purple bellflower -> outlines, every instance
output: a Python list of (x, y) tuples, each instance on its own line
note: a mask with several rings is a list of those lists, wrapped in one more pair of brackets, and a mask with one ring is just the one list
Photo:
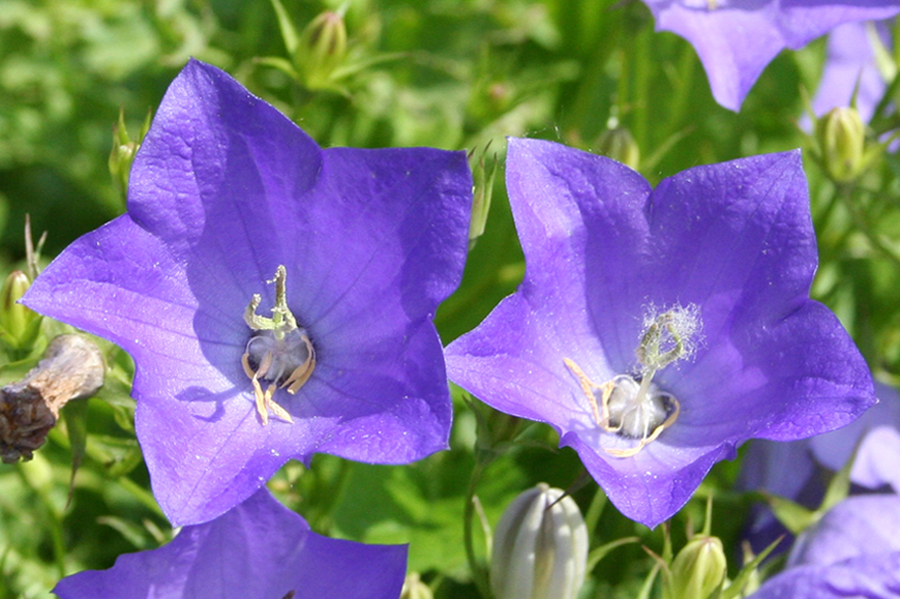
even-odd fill
[(406, 546), (367, 545), (345, 540), (330, 539), (312, 532), (304, 519), (284, 507), (262, 488), (244, 502), (211, 522), (184, 527), (171, 542), (161, 548), (120, 556), (111, 569), (100, 571), (86, 571), (64, 578), (52, 591), (62, 599), (395, 599), (400, 595), (406, 571)]
[(644, 0), (654, 14), (657, 30), (671, 31), (688, 40), (694, 47), (707, 73), (713, 95), (718, 103), (731, 110), (738, 111), (745, 97), (766, 66), (783, 48), (798, 49), (842, 23), (889, 18), (900, 13), (900, 3), (896, 0), (828, 0), (817, 2), (810, 0)]
[(208, 522), (250, 496), (289, 458), (307, 461), (316, 451), (372, 463), (406, 463), (447, 447), (452, 411), (441, 346), (432, 318), (438, 304), (459, 285), (466, 253), (472, 182), (464, 153), (426, 149), (322, 149), (275, 108), (257, 98), (219, 69), (192, 60), (171, 84), (131, 170), (127, 213), (73, 243), (41, 274), (22, 301), (32, 309), (111, 340), (129, 352), (135, 360), (136, 429), (151, 476), (155, 496), (174, 525)]
[(452, 343), (446, 350), (449, 378), (500, 411), (551, 424), (560, 435), (560, 444), (574, 448), (593, 477), (623, 514), (652, 527), (673, 515), (690, 497), (714, 463), (735, 456), (736, 447), (751, 437), (791, 441), (846, 425), (875, 401), (867, 364), (832, 312), (807, 296), (818, 260), (800, 151), (754, 157), (716, 165), (696, 167), (661, 182), (654, 191), (639, 174), (614, 161), (545, 141), (514, 139), (508, 143), (507, 182), (510, 202), (526, 261), (526, 277), (516, 293), (504, 300), (477, 328)]
[(891, 599), (900, 596), (900, 495), (882, 494), (851, 497), (838, 504), (816, 524), (800, 536), (791, 551), (786, 570), (765, 583), (750, 599), (834, 599), (852, 597), (871, 599)]
[[(754, 440), (744, 458), (738, 486), (746, 490), (760, 489), (772, 494), (788, 498), (810, 509), (817, 509), (825, 495), (827, 475), (841, 469), (857, 450), (849, 478), (855, 487), (853, 493), (891, 490), (900, 495), (900, 395), (892, 388), (876, 383), (875, 387), (879, 402), (846, 427), (807, 439), (784, 443), (761, 440)], [(787, 531), (768, 510), (759, 510), (752, 519), (748, 531), (748, 536), (754, 549), (760, 551)]]
[(813, 101), (813, 111), (818, 117), (837, 107), (850, 106), (852, 96), (857, 87), (856, 106), (862, 120), (867, 123), (872, 119), (875, 109), (886, 91), (888, 74), (882, 74), (878, 65), (876, 49), (880, 44), (884, 51), (890, 52), (889, 23), (857, 22), (842, 25), (836, 28), (828, 35), (827, 56), (819, 86)]

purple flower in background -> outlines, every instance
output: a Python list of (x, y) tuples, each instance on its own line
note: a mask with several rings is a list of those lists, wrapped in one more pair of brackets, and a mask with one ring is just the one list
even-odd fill
[[(826, 475), (841, 469), (857, 449), (849, 480), (862, 491), (878, 491), (890, 486), (894, 493), (900, 493), (900, 395), (892, 388), (876, 383), (876, 392), (880, 402), (868, 410), (857, 420), (843, 428), (807, 439), (786, 443), (761, 440), (754, 441), (744, 458), (738, 486), (746, 490), (764, 490), (772, 494), (788, 498), (810, 509), (817, 509), (825, 495)], [(748, 530), (748, 535), (755, 550), (760, 551), (786, 531), (767, 508), (754, 516)]]
[(752, 437), (791, 441), (847, 425), (874, 401), (871, 378), (863, 358), (832, 312), (807, 297), (817, 261), (807, 190), (799, 151), (767, 155), (691, 169), (661, 182), (654, 191), (639, 174), (614, 161), (545, 141), (512, 139), (508, 151), (506, 185), (526, 261), (526, 276), (517, 293), (505, 299), (476, 329), (452, 343), (446, 350), (449, 378), (500, 411), (551, 424), (561, 436), (561, 445), (573, 447), (614, 504), (627, 516), (653, 527), (683, 506), (715, 462), (734, 456), (737, 445)]
[(262, 488), (244, 502), (213, 521), (183, 528), (169, 544), (161, 548), (120, 556), (112, 568), (101, 571), (86, 571), (64, 578), (52, 591), (62, 599), (321, 599), (396, 599), (400, 594), (406, 571), (406, 546), (366, 545), (349, 541), (330, 539), (312, 532), (304, 519), (282, 506)]
[(170, 86), (131, 170), (128, 213), (76, 241), (42, 273), (23, 300), (30, 308), (116, 342), (135, 358), (136, 425), (157, 500), (174, 525), (197, 524), (214, 518), (250, 496), (289, 458), (307, 461), (316, 451), (374, 463), (406, 463), (446, 447), (452, 415), (441, 344), (431, 319), (438, 305), (459, 284), (466, 252), (472, 182), (464, 153), (424, 149), (365, 150), (342, 148), (323, 150), (284, 116), (216, 68), (192, 60)]
[(753, 595), (751, 599), (824, 599), (854, 597), (863, 597), (869, 599), (888, 599), (900, 596), (900, 496), (891, 494), (850, 497), (833, 508), (815, 525), (803, 533), (791, 551), (786, 570), (768, 581)]
[(900, 3), (896, 0), (853, 0), (814, 2), (810, 0), (644, 0), (654, 14), (657, 30), (671, 31), (687, 39), (694, 47), (705, 68), (716, 102), (737, 112), (747, 94), (769, 62), (784, 48), (798, 49), (842, 23), (889, 18), (900, 13)]
[(813, 112), (818, 116), (822, 116), (830, 110), (837, 107), (849, 106), (854, 92), (858, 85), (856, 107), (863, 121), (867, 123), (871, 120), (877, 105), (883, 97), (887, 87), (887, 81), (879, 70), (876, 58), (876, 44), (880, 43), (890, 49), (889, 23), (856, 22), (839, 26), (828, 35), (827, 56), (820, 83), (813, 101)]

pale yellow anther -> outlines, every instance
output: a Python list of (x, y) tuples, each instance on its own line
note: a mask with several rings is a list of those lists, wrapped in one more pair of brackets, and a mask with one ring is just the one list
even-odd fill
[[(264, 391), (258, 379), (265, 376), (272, 364), (271, 354), (266, 353), (258, 369), (254, 372), (249, 362), (249, 355), (246, 351), (241, 358), (241, 363), (245, 373), (251, 380), (254, 391), (255, 405), (263, 426), (267, 425), (269, 417), (269, 410), (283, 420), (293, 424), (292, 416), (282, 407), (274, 401), (273, 396), (277, 386), (274, 382)], [(311, 367), (306, 376), (307, 380), (311, 374)]]
[[(595, 422), (604, 431), (610, 433), (618, 433), (623, 430), (624, 419), (616, 426), (611, 425), (609, 402), (616, 388), (615, 379), (606, 382), (600, 385), (593, 382), (575, 362), (568, 358), (564, 358), (564, 363), (578, 380), (585, 396), (591, 407)], [(662, 423), (650, 430), (645, 429), (643, 434), (636, 446), (625, 449), (608, 448), (602, 447), (604, 451), (613, 456), (622, 458), (634, 456), (641, 451), (644, 447), (658, 438), (662, 432), (676, 421), (680, 413), (680, 404), (675, 398), (671, 398), (672, 411)], [(642, 381), (641, 393), (645, 394), (650, 386), (649, 379)], [(601, 391), (600, 405), (597, 401), (595, 391)]]

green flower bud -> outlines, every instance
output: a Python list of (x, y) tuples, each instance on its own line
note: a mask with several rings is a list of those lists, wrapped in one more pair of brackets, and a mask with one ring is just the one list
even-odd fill
[(343, 14), (339, 12), (327, 11), (317, 16), (301, 33), (294, 60), (294, 66), (307, 88), (313, 90), (328, 89), (332, 87), (332, 76), (337, 68), (344, 62), (347, 50), (347, 34)]
[(628, 166), (633, 169), (637, 170), (640, 163), (640, 151), (636, 141), (627, 128), (616, 126), (605, 130), (598, 138), (595, 145), (596, 153), (609, 157)]
[(41, 316), (16, 301), (23, 296), (30, 286), (30, 280), (24, 272), (17, 270), (9, 274), (0, 288), (0, 338), (8, 350), (17, 350), (30, 351), (39, 331)]
[(575, 599), (585, 580), (588, 551), (588, 534), (586, 526), (576, 503), (562, 491), (542, 483), (518, 496), (504, 513), (494, 534), (490, 581), (495, 599)]
[(135, 141), (130, 138), (124, 119), (124, 109), (120, 109), (119, 120), (113, 129), (113, 142), (108, 164), (114, 184), (124, 199), (127, 191), (130, 169), (141, 143), (149, 128), (152, 118), (149, 112), (138, 137)]
[(475, 163), (473, 159), (475, 150), (469, 154), (469, 159), (474, 162), (471, 169), (473, 176), (473, 201), (469, 233), (469, 250), (473, 248), (478, 238), (484, 233), (492, 199), (493, 186), (497, 168), (497, 159), (496, 155), (486, 161), (485, 157), (490, 143)]
[(400, 599), (433, 599), (433, 593), (428, 585), (422, 582), (418, 573), (412, 572), (406, 576), (401, 593)]
[(722, 543), (716, 536), (697, 535), (678, 553), (671, 565), (671, 577), (666, 579), (663, 586), (663, 599), (705, 599), (711, 596), (721, 587), (727, 572), (727, 564)]
[(857, 110), (852, 107), (839, 107), (833, 109), (823, 117), (817, 121), (815, 133), (821, 160), (828, 175), (836, 182), (844, 183), (854, 180), (860, 175), (867, 163), (865, 152), (865, 126)]

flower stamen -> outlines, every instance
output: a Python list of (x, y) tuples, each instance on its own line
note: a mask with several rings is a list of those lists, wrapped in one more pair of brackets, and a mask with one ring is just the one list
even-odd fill
[[(292, 416), (272, 398), (277, 388), (287, 388), (288, 394), (296, 394), (310, 378), (314, 370), (316, 362), (315, 350), (305, 329), (300, 327), (287, 305), (286, 290), (286, 268), (279, 265), (273, 280), (267, 282), (276, 284), (275, 305), (272, 309), (272, 318), (261, 316), (256, 313), (262, 299), (258, 293), (254, 295), (244, 314), (244, 319), (250, 329), (257, 332), (249, 340), (241, 360), (242, 367), (253, 385), (256, 407), (263, 425), (267, 424), (270, 410), (280, 419), (292, 423)], [(259, 379), (272, 382), (264, 391)]]
[(690, 304), (686, 309), (678, 305), (659, 315), (651, 305), (636, 355), (641, 369), (634, 375), (617, 375), (603, 384), (594, 383), (573, 360), (564, 357), (564, 363), (578, 380), (591, 408), (595, 422), (603, 431), (638, 441), (635, 446), (623, 449), (602, 447), (605, 452), (616, 457), (630, 457), (658, 438), (662, 432), (674, 424), (680, 413), (680, 404), (674, 396), (659, 389), (652, 381), (656, 373), (674, 362), (691, 357), (696, 347), (701, 324), (698, 307)]

